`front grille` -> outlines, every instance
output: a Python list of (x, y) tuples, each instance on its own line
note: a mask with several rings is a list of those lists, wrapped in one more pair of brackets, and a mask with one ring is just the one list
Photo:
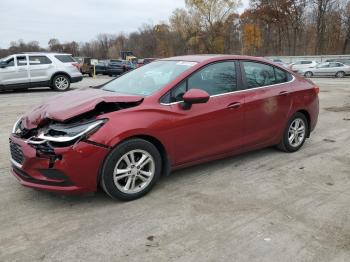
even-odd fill
[(23, 164), (24, 158), (22, 150), (20, 145), (17, 144), (11, 141), (10, 142), (10, 146), (11, 158), (16, 162), (20, 164)]

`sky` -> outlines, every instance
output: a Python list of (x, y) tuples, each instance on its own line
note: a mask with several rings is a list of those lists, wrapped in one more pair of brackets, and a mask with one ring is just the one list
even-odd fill
[[(34, 40), (39, 42), (42, 47), (47, 47), (48, 40), (52, 38), (58, 38), (62, 43), (66, 41), (89, 41), (93, 39), (100, 33), (105, 33), (116, 34), (122, 32), (127, 33), (138, 30), (145, 23), (152, 24), (156, 24), (160, 22), (167, 22), (174, 9), (185, 7), (185, 0), (0, 0), (0, 48), (5, 48), (9, 47), (11, 41), (16, 41), (21, 39), (26, 42)], [(248, 4), (248, 0), (242, 0), (243, 5), (239, 10), (240, 13)]]

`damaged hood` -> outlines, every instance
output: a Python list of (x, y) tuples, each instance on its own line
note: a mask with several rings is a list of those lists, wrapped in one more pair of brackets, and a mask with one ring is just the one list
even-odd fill
[(95, 109), (97, 105), (103, 102), (108, 103), (119, 103), (140, 102), (143, 100), (143, 96), (126, 95), (118, 94), (100, 89), (84, 88), (78, 90), (69, 92), (56, 96), (47, 100), (42, 104), (23, 116), (22, 121), (22, 126), (27, 129), (31, 129), (35, 128), (46, 120), (50, 119), (55, 121), (62, 122), (66, 121), (74, 117), (88, 112)]

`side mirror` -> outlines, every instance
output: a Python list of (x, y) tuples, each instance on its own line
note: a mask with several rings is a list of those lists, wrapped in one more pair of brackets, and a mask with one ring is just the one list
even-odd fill
[(183, 98), (184, 102), (181, 104), (183, 109), (188, 110), (190, 107), (191, 109), (192, 104), (205, 103), (209, 100), (210, 97), (208, 93), (202, 90), (198, 89), (190, 89), (190, 90), (186, 92), (183, 96)]
[(4, 61), (0, 61), (0, 68), (6, 68), (7, 67), (7, 63)]

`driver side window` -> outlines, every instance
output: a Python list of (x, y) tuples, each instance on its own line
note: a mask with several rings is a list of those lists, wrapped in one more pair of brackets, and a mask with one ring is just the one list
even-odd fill
[(12, 58), (10, 59), (4, 62), (8, 63), (7, 64), (7, 67), (13, 67), (14, 65), (14, 58)]
[(170, 97), (171, 102), (178, 102), (183, 100), (182, 98), (185, 92), (191, 89), (200, 89), (206, 92), (211, 96), (231, 92), (237, 90), (237, 78), (236, 71), (235, 62), (231, 61), (221, 62), (208, 65), (196, 72), (172, 90)]

